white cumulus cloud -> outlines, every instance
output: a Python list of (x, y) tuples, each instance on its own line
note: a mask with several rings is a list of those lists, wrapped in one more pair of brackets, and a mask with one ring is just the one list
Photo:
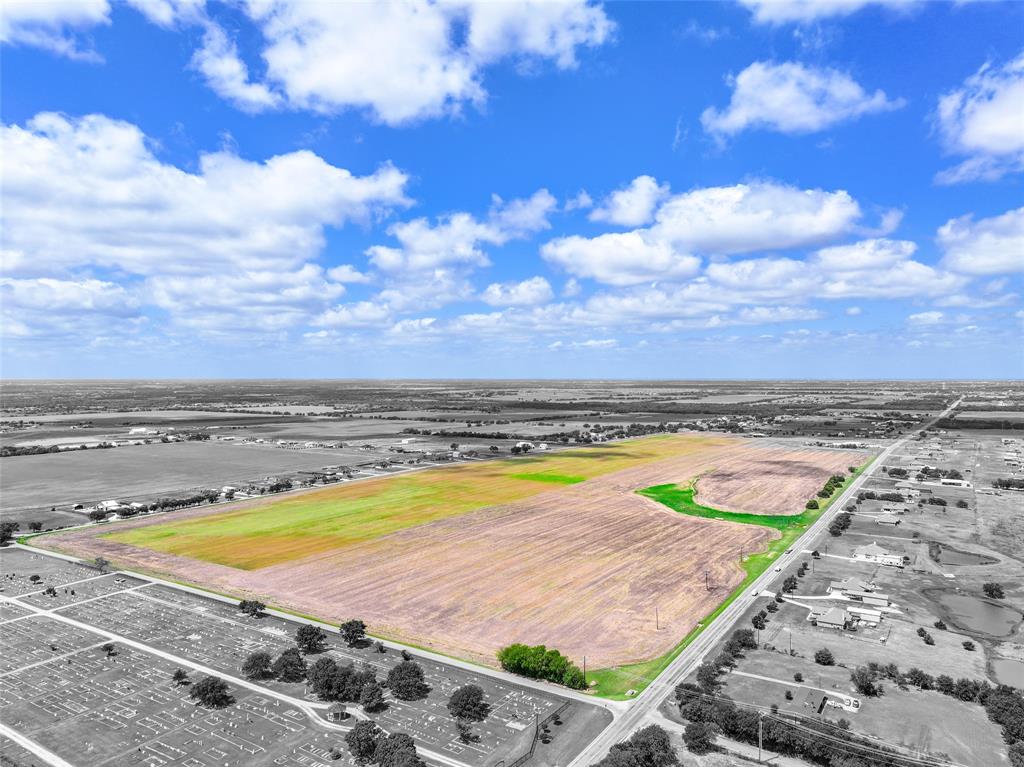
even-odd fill
[(702, 113), (701, 121), (706, 131), (720, 138), (731, 136), (751, 128), (763, 128), (790, 134), (812, 133), (864, 115), (897, 109), (904, 104), (900, 99), (890, 100), (881, 89), (870, 94), (848, 74), (834, 69), (809, 67), (795, 62), (754, 62), (729, 81), (733, 89), (730, 104), (722, 111), (711, 106)]
[(634, 179), (629, 185), (610, 194), (589, 216), (590, 220), (607, 222), (623, 226), (636, 227), (649, 223), (657, 206), (669, 193), (669, 184), (660, 184), (651, 176), (643, 175)]
[(494, 306), (527, 306), (545, 303), (553, 298), (553, 292), (551, 286), (547, 280), (539, 275), (521, 282), (501, 283), (492, 283), (483, 292), (481, 297), (483, 301)]
[(364, 109), (380, 121), (393, 125), (459, 110), (465, 104), (483, 104), (487, 95), (482, 81), (485, 68), (502, 59), (549, 60), (562, 70), (576, 66), (576, 50), (582, 46), (599, 46), (611, 38), (614, 26), (600, 7), (584, 1), (503, 3), (415, 0), (404, 2), (349, 3), (314, 3), (289, 0), (253, 0), (244, 7), (260, 29), (266, 44), (262, 51), (268, 87), (281, 94), (290, 106), (330, 114), (349, 108)]
[(809, 23), (828, 18), (848, 16), (872, 5), (903, 10), (912, 7), (919, 0), (740, 0), (741, 4), (750, 9), (757, 22), (770, 24), (795, 23)]
[(591, 239), (575, 235), (555, 239), (541, 246), (541, 254), (545, 259), (577, 277), (590, 278), (609, 285), (625, 286), (661, 279), (681, 278), (696, 273), (700, 265), (700, 259), (690, 254), (677, 252), (668, 244), (649, 237), (643, 232), (606, 233)]
[(977, 220), (970, 214), (949, 220), (938, 230), (937, 241), (944, 254), (943, 262), (946, 267), (965, 274), (986, 275), (1024, 271), (1024, 206), (1007, 212), (1001, 215)]
[(947, 151), (967, 158), (958, 165), (940, 172), (935, 179), (940, 183), (948, 184), (977, 180), (995, 180), (1008, 173), (1024, 171), (1024, 51), (1016, 59), (998, 67), (988, 63), (966, 80), (962, 87), (945, 94), (940, 98), (936, 117), (937, 125)]

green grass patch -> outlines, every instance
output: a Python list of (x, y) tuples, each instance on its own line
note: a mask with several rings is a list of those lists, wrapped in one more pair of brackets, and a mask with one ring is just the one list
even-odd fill
[(585, 481), (585, 477), (552, 473), (536, 472), (538, 473), (521, 473), (507, 475), (515, 479), (569, 485), (579, 483)]
[(806, 531), (869, 465), (874, 457), (860, 465), (828, 499), (818, 499), (821, 508), (790, 516), (774, 515), (770, 516), (727, 512), (696, 504), (693, 499), (694, 486), (662, 485), (650, 487), (637, 492), (660, 502), (679, 513), (708, 518), (772, 527), (780, 532), (780, 536), (769, 543), (765, 551), (746, 555), (740, 563), (746, 574), (744, 580), (674, 648), (663, 656), (637, 664), (587, 671), (587, 682), (597, 681), (594, 692), (600, 697), (616, 700), (627, 700), (626, 692), (631, 689), (640, 692), (652, 681), (761, 574)]

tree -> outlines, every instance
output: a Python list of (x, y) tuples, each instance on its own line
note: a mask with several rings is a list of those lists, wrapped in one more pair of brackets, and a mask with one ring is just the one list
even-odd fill
[(30, 531), (34, 532), (38, 532), (42, 530), (42, 522), (36, 521), (32, 521), (34, 522), (30, 522), (28, 526)]
[(107, 519), (108, 513), (106, 510), (100, 509), (92, 509), (88, 514), (88, 518), (94, 522), (101, 522)]
[(634, 767), (671, 767), (679, 763), (668, 733), (662, 728), (656, 725), (651, 725), (639, 730), (626, 741), (613, 746), (609, 755), (599, 763), (602, 767), (613, 765), (630, 765)]
[(197, 701), (202, 705), (212, 708), (223, 708), (234, 702), (234, 698), (230, 693), (227, 683), (222, 679), (211, 676), (206, 676), (193, 685), (189, 693), (189, 697)]
[[(416, 755), (415, 743), (411, 736), (404, 733), (393, 733), (379, 740), (372, 758), (380, 767), (397, 767), (401, 765), (415, 764), (419, 761)], [(411, 756), (415, 761), (410, 761)]]
[(356, 723), (354, 727), (345, 735), (345, 741), (352, 755), (359, 761), (369, 761), (374, 757), (378, 744), (383, 737), (383, 731), (372, 721), (364, 720)]
[(983, 590), (985, 595), (993, 599), (1004, 599), (1004, 591), (1002, 585), (996, 582), (988, 582), (983, 585)]
[(254, 618), (261, 617), (267, 605), (257, 600), (243, 600), (238, 604), (239, 609), (247, 615)]
[(102, 556), (97, 556), (93, 561), (94, 566), (102, 573), (106, 572), (110, 565), (110, 562)]
[(472, 721), (483, 721), (489, 714), (490, 708), (484, 699), (484, 690), (477, 685), (469, 684), (456, 689), (452, 694), (447, 705), (448, 710), (454, 718)]
[(403, 661), (391, 669), (387, 678), (387, 686), (396, 698), (407, 701), (415, 700), (425, 697), (430, 689), (425, 680), (424, 674), (421, 667), (413, 661)]
[(479, 741), (480, 737), (474, 734), (469, 721), (462, 719), (456, 719), (456, 729), (460, 741), (467, 744)]
[(305, 662), (299, 652), (297, 648), (288, 648), (276, 659), (272, 667), (273, 674), (281, 681), (288, 682), (298, 682), (305, 679), (307, 670)]
[(795, 673), (794, 674), (794, 681), (798, 683), (802, 683), (804, 678), (802, 674), (803, 673), (797, 672)]
[(102, 645), (101, 648), (106, 654), (109, 657), (116, 655), (114, 643), (109, 642)]
[(322, 699), (330, 699), (334, 697), (332, 693), (335, 685), (335, 681), (338, 671), (338, 664), (330, 656), (322, 656), (309, 667), (307, 673), (307, 680), (312, 691)]
[(241, 669), (243, 674), (250, 679), (260, 679), (265, 678), (270, 675), (271, 671), (272, 659), (271, 655), (265, 651), (257, 651), (250, 654), (243, 663)]
[(18, 529), (18, 523), (8, 521), (0, 523), (0, 545), (5, 545), (10, 543)]
[(975, 651), (975, 645), (972, 641), (968, 640), (961, 643), (963, 648), (968, 651)]
[(862, 666), (857, 666), (851, 673), (851, 681), (854, 685), (855, 689), (862, 694), (869, 697), (876, 697), (882, 694), (882, 686), (877, 684), (875, 675), (869, 668)]
[(358, 702), (367, 712), (371, 713), (383, 710), (387, 705), (383, 695), (383, 691), (380, 683), (375, 680), (371, 680), (366, 682), (361, 689)]
[(758, 630), (764, 630), (766, 626), (765, 619), (759, 614), (752, 616), (751, 622), (754, 628)]
[(302, 624), (298, 629), (296, 633), (295, 640), (298, 647), (306, 654), (317, 653), (323, 651), (326, 647), (326, 632), (321, 627), (308, 624)]
[(181, 668), (177, 668), (172, 676), (172, 680), (176, 686), (182, 686), (188, 684), (189, 680), (187, 672)]
[(340, 631), (341, 634), (348, 646), (352, 647), (356, 645), (364, 639), (366, 634), (366, 624), (361, 620), (352, 619), (340, 625)]
[(821, 648), (815, 652), (814, 657), (815, 662), (820, 665), (830, 666), (835, 664), (835, 660), (831, 651), (827, 648)]
[(683, 735), (683, 742), (689, 751), (696, 754), (705, 754), (715, 750), (715, 739), (717, 731), (715, 724), (697, 721), (687, 722)]
[(385, 646), (382, 641), (378, 640), (374, 642), (374, 650), (379, 654), (385, 654), (386, 650)]
[(805, 508), (809, 510), (815, 510), (820, 508), (819, 503), (817, 499), (811, 499), (806, 502)]
[(719, 685), (719, 678), (720, 669), (712, 663), (705, 662), (698, 667), (695, 675), (697, 682), (702, 689), (709, 692), (715, 691)]

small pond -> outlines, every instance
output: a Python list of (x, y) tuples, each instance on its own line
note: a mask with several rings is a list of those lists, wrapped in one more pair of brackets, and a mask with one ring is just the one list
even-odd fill
[(1001, 684), (1009, 685), (1020, 689), (1024, 689), (1024, 662), (1018, 660), (1001, 658), (995, 658), (992, 662), (993, 673), (997, 681)]
[(1006, 636), (1012, 633), (1021, 618), (1021, 614), (1015, 610), (969, 595), (946, 592), (936, 596), (937, 602), (947, 611), (950, 620), (961, 629), (979, 632), (994, 636)]
[(940, 564), (950, 566), (986, 565), (998, 562), (995, 558), (979, 554), (964, 551), (942, 544), (934, 544), (931, 553), (933, 558)]

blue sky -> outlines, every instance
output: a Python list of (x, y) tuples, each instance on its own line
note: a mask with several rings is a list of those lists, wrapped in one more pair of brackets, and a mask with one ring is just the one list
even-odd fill
[(817, 377), (985, 378), (1023, 376), (1021, 274), (1024, 264), (1024, 4), (842, 0), (715, 3), (353, 4), (179, 0), (61, 0), (4, 4), (2, 23), (2, 361), (4, 377), (455, 377), (740, 378)]

